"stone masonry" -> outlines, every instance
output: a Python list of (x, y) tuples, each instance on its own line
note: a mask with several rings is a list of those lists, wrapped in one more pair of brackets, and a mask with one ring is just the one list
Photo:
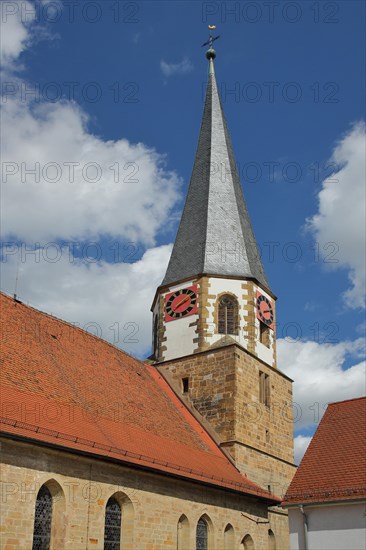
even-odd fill
[[(269, 530), (275, 534), (277, 548), (287, 548), (287, 533), (283, 533), (280, 514), (268, 514), (267, 505), (254, 497), (249, 497), (180, 479), (131, 468), (122, 464), (112, 463), (24, 442), (2, 439), (1, 506), (1, 520), (0, 545), (3, 550), (31, 550), (36, 496), (39, 489), (44, 483), (48, 486), (54, 499), (51, 550), (103, 550), (105, 507), (107, 501), (113, 494), (122, 505), (122, 550), (195, 550), (195, 532), (198, 519), (203, 516), (209, 525), (209, 550), (232, 550), (245, 547), (240, 543), (248, 534), (253, 538), (255, 550), (267, 550), (269, 546)], [(225, 537), (225, 530), (229, 524), (233, 529), (233, 536), (230, 540)], [(184, 525), (185, 533), (181, 536), (179, 529)], [(177, 545), (178, 535), (181, 543)]]

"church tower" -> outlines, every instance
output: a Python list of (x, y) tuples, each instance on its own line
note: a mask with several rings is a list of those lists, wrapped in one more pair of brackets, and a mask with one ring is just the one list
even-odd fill
[(183, 399), (214, 429), (220, 444), (242, 472), (255, 482), (278, 496), (283, 496), (294, 472), (291, 380), (276, 367), (276, 299), (267, 280), (251, 225), (241, 186), (228, 130), (218, 92), (214, 68), (215, 53), (211, 45), (206, 54), (209, 64), (208, 81), (201, 127), (191, 180), (180, 224), (165, 277), (157, 290), (153, 304), (153, 359), (159, 371), (169, 379)]

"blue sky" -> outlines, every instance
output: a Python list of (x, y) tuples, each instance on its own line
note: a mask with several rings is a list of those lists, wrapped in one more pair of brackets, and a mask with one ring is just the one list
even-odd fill
[[(277, 309), (280, 367), (295, 379), (295, 397), (305, 411), (296, 426), (299, 446), (306, 444), (317, 423), (313, 410), (333, 400), (353, 397), (363, 392), (362, 335), (364, 320), (364, 170), (363, 163), (365, 72), (365, 3), (360, 1), (300, 2), (75, 2), (73, 15), (69, 3), (44, 1), (34, 2), (2, 2), (2, 25), (12, 31), (3, 34), (3, 115), (8, 138), (2, 157), (17, 172), (5, 181), (3, 193), (8, 205), (4, 226), (3, 289), (13, 294), (18, 271), (18, 295), (25, 301), (96, 332), (137, 356), (147, 356), (150, 342), (150, 308), (155, 288), (161, 281), (177, 227), (190, 176), (202, 114), (207, 64), (201, 44), (208, 38), (207, 24), (216, 24), (216, 72), (247, 204), (270, 284), (278, 298)], [(71, 162), (94, 162), (103, 167), (102, 180), (89, 186), (85, 180), (78, 186), (79, 165), (73, 186), (64, 165)], [(63, 167), (61, 182), (33, 181), (32, 176), (21, 172), (39, 159), (41, 168), (49, 162)], [(111, 183), (113, 162), (118, 162), (124, 182)], [(25, 250), (45, 248), (47, 253), (27, 255)]]

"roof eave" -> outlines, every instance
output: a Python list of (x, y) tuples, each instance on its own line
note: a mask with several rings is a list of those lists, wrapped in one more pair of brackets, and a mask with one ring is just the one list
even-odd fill
[(42, 447), (63, 451), (69, 454), (74, 454), (99, 460), (122, 465), (134, 469), (141, 470), (197, 484), (211, 487), (217, 490), (222, 490), (237, 494), (244, 495), (248, 498), (252, 498), (256, 500), (260, 500), (271, 506), (278, 506), (281, 501), (276, 497), (270, 498), (262, 495), (244, 491), (218, 484), (190, 477), (169, 472), (156, 468), (123, 460), (108, 456), (102, 456), (91, 451), (85, 451), (78, 449), (72, 449), (60, 444), (52, 443), (12, 433), (0, 431), (0, 437), (2, 437), (16, 441), (33, 444)]
[(345, 504), (349, 504), (361, 502), (366, 502), (366, 495), (361, 496), (353, 498), (341, 498), (325, 500), (313, 500), (291, 501), (285, 501), (281, 502), (281, 507), (285, 509), (297, 508), (300, 506), (304, 506), (308, 507), (315, 506), (340, 505)]

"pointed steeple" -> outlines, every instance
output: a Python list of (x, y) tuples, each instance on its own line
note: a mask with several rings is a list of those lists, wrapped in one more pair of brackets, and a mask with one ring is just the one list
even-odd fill
[(216, 54), (211, 45), (206, 54), (209, 61), (208, 81), (203, 116), (195, 159), (189, 188), (181, 220), (169, 264), (162, 285), (171, 284), (178, 281), (203, 274), (254, 279), (269, 290), (268, 284), (252, 229), (237, 170), (229, 134), (218, 92), (214, 69), (214, 61)]

